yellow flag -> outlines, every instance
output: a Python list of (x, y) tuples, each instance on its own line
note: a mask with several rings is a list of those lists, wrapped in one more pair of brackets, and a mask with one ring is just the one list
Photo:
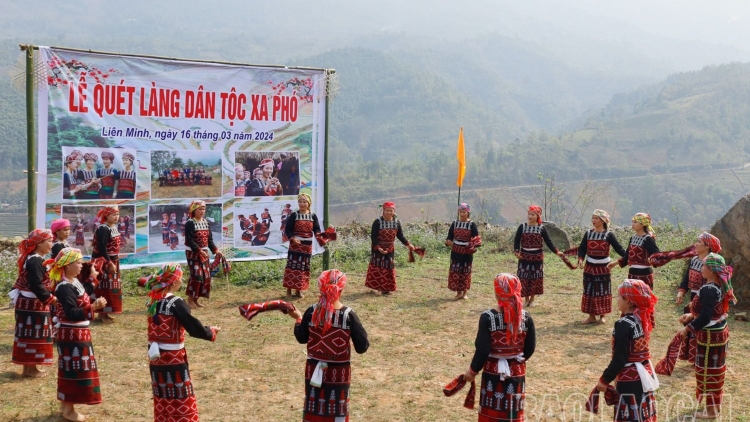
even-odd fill
[(465, 175), (466, 169), (465, 150), (464, 145), (463, 128), (461, 127), (458, 139), (457, 152), (458, 170), (457, 183), (456, 181), (458, 187), (462, 187), (463, 181)]

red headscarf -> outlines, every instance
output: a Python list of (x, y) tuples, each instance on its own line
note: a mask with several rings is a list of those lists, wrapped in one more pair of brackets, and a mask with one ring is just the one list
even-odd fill
[(707, 232), (704, 232), (697, 238), (701, 241), (707, 246), (708, 246), (711, 252), (716, 254), (720, 253), (722, 249), (720, 240), (715, 236)]
[(395, 211), (395, 203), (391, 201), (387, 201), (383, 203), (382, 208), (393, 208)]
[(542, 219), (541, 217), (542, 213), (542, 209), (540, 206), (536, 205), (532, 205), (528, 207), (528, 212), (531, 212), (537, 214), (537, 223), (541, 225), (542, 223)]
[(618, 288), (619, 295), (628, 302), (635, 306), (634, 315), (641, 323), (646, 334), (649, 336), (653, 328), (652, 324), (654, 311), (658, 298), (651, 290), (649, 286), (644, 282), (640, 280), (630, 279), (626, 279)]
[(503, 320), (507, 328), (506, 335), (506, 339), (510, 342), (514, 341), (519, 331), (521, 325), (523, 314), (521, 295), (521, 283), (517, 276), (507, 273), (502, 273), (497, 275), (494, 281), (494, 289), (499, 308), (503, 311)]
[(36, 229), (29, 233), (28, 237), (21, 242), (18, 247), (19, 257), (17, 261), (19, 273), (23, 270), (24, 265), (28, 256), (34, 252), (39, 244), (49, 239), (54, 239), (51, 230), (41, 229)]
[(57, 232), (62, 229), (71, 227), (70, 221), (67, 219), (61, 218), (53, 221), (50, 229), (53, 234), (53, 239), (57, 241)]
[(312, 321), (314, 326), (321, 326), (324, 334), (332, 325), (332, 321), (334, 310), (334, 302), (339, 299), (347, 281), (346, 275), (338, 269), (333, 269), (322, 272), (318, 280), (320, 292), (318, 303), (312, 315)]
[(108, 216), (112, 214), (119, 213), (119, 210), (117, 206), (109, 206), (101, 209), (97, 214), (96, 218), (99, 222), (103, 224), (106, 223), (106, 220)]

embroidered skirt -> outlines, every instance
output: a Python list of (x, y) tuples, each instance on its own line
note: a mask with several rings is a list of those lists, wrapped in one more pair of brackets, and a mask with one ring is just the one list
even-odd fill
[(305, 368), (305, 398), (303, 416), (303, 422), (340, 422), (349, 421), (349, 391), (351, 380), (351, 373), (350, 362), (340, 363), (328, 363), (328, 367), (323, 373), (323, 381), (319, 388), (309, 384), (318, 362), (314, 359), (308, 359)]
[(210, 298), (211, 282), (210, 264), (208, 256), (203, 256), (201, 252), (205, 250), (199, 250), (199, 253), (194, 253), (190, 250), (186, 250), (186, 259), (190, 272), (189, 281), (186, 290), (187, 296), (195, 298), (203, 297)]
[(696, 332), (696, 342), (695, 371), (697, 384), (696, 397), (700, 402), (705, 398), (707, 406), (718, 405), (722, 404), (724, 380), (726, 371), (726, 358), (729, 333), (727, 324), (725, 320), (716, 326)]
[(310, 265), (312, 253), (312, 241), (301, 241), (295, 244), (290, 242), (286, 266), (283, 279), (283, 287), (288, 289), (305, 290), (309, 289), (310, 271)]
[(199, 422), (199, 415), (187, 358), (186, 350), (184, 348), (176, 351), (160, 350), (160, 357), (154, 361), (150, 361), (150, 370), (154, 409), (154, 422)]
[(91, 334), (88, 326), (78, 327), (62, 324), (58, 331), (57, 345), (58, 353), (58, 389), (57, 397), (60, 401), (73, 404), (98, 404), (102, 402), (98, 369), (91, 338)]
[[(614, 408), (614, 422), (656, 422), (657, 418), (656, 413), (656, 401), (653, 392), (644, 393), (640, 377), (635, 365), (624, 367), (616, 377), (616, 388), (620, 395), (620, 399), (618, 403)], [(643, 365), (649, 374), (653, 374), (653, 367), (646, 361)]]
[(544, 293), (544, 289), (543, 260), (544, 256), (543, 252), (533, 253), (521, 251), (517, 269), (517, 274), (522, 286), (522, 297), (541, 295)]
[(13, 363), (24, 365), (53, 365), (53, 345), (51, 317), (49, 306), (42, 303), (39, 299), (25, 297), (19, 294), (15, 306), (15, 332), (11, 359)]
[[(101, 272), (99, 276), (99, 283), (95, 290), (95, 295), (97, 298), (102, 297), (107, 300), (106, 306), (98, 312), (106, 313), (121, 314), (123, 301), (122, 296), (122, 290), (119, 263), (119, 258), (115, 257), (110, 257), (110, 259), (116, 268), (115, 272), (110, 274), (106, 270)], [(106, 263), (105, 263), (105, 270), (107, 265)]]
[(583, 292), (581, 306), (581, 311), (586, 314), (597, 315), (605, 315), (612, 312), (611, 277), (607, 264), (594, 264), (587, 262), (584, 267), (583, 286)]
[(394, 262), (394, 253), (392, 249), (386, 254), (382, 254), (377, 250), (371, 251), (371, 260), (368, 267), (365, 284), (366, 287), (380, 291), (389, 292), (396, 291), (397, 286), (396, 281), (396, 274)]
[(468, 248), (454, 244), (451, 253), (451, 261), (449, 270), (448, 285), (449, 290), (454, 291), (468, 291), (471, 287), (471, 279), (472, 273), (473, 255)]
[(503, 379), (498, 370), (498, 358), (489, 357), (483, 366), (481, 384), (476, 387), (480, 389), (480, 404), (478, 422), (519, 422), (524, 421), (525, 389), (525, 383), (526, 363), (511, 359), (507, 361), (511, 375)]

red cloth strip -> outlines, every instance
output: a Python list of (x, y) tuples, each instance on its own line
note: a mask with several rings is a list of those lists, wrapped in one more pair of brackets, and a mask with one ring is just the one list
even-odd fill
[(649, 256), (649, 263), (655, 268), (665, 265), (671, 261), (677, 259), (691, 258), (698, 255), (696, 251), (695, 252), (695, 247), (692, 245), (688, 247), (678, 251), (667, 251), (655, 253)]
[(425, 254), (425, 248), (417, 247), (413, 248), (415, 249), (409, 251), (408, 262), (415, 262), (415, 259), (414, 254), (418, 255), (422, 258), (424, 258)]
[(329, 226), (326, 230), (322, 232), (315, 235), (317, 241), (320, 246), (324, 246), (327, 242), (337, 240), (337, 232), (333, 226)]
[[(454, 395), (463, 388), (466, 384), (463, 373), (457, 377), (444, 387), (443, 392), (445, 396), (450, 397)], [(471, 385), (464, 402), (464, 407), (470, 409), (474, 409), (475, 402), (476, 388), (476, 383), (472, 380)]]
[(210, 266), (210, 274), (213, 278), (221, 270), (223, 271), (224, 275), (228, 275), (231, 270), (231, 265), (226, 259), (223, 254), (216, 254), (214, 260)]
[(578, 254), (578, 247), (574, 247), (563, 252), (563, 254), (561, 257), (562, 260), (566, 265), (569, 269), (577, 269), (577, 265), (572, 264), (568, 258), (566, 257), (571, 256), (577, 256)]
[(275, 300), (259, 303), (246, 304), (239, 307), (240, 314), (249, 321), (259, 313), (274, 310), (278, 310), (285, 314), (297, 308), (291, 303), (280, 300)]
[[(598, 414), (599, 410), (599, 405), (600, 393), (595, 387), (590, 395), (588, 400), (585, 405), (586, 411), (596, 414)], [(614, 387), (609, 384), (605, 393), (604, 392), (605, 402), (608, 406), (613, 406), (618, 404), (620, 395)]]
[(671, 376), (676, 364), (680, 349), (683, 347), (687, 348), (688, 346), (687, 341), (684, 341), (679, 332), (673, 339), (668, 346), (666, 357), (659, 361), (655, 368), (655, 372), (660, 375)]

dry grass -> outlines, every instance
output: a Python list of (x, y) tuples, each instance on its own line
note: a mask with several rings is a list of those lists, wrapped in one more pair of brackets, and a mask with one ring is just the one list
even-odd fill
[[(440, 254), (417, 263), (399, 266), (399, 291), (390, 297), (375, 297), (364, 286), (363, 264), (351, 270), (343, 302), (355, 309), (368, 332), (371, 346), (366, 354), (353, 356), (352, 421), (476, 421), (476, 412), (462, 408), (463, 397), (444, 398), (441, 387), (466, 368), (470, 362), (479, 314), (494, 304), (490, 281), (496, 272), (514, 270), (515, 263), (508, 254), (495, 254), (488, 247), (476, 256), (474, 281), (468, 301), (451, 302), (452, 293), (446, 289), (447, 255)], [(206, 324), (217, 324), (223, 327), (216, 344), (188, 338), (187, 345), (202, 421), (292, 421), (301, 419), (305, 347), (296, 343), (292, 334), (293, 320), (279, 313), (262, 314), (249, 323), (238, 314), (238, 304), (279, 298), (282, 288), (235, 287), (219, 281), (208, 307), (195, 313)], [(578, 326), (581, 273), (567, 270), (558, 259), (550, 260), (547, 269), (546, 293), (531, 310), (537, 328), (538, 348), (528, 365), (528, 421), (611, 420), (611, 407), (596, 417), (580, 413), (584, 400), (609, 361), (612, 319), (605, 325)], [(126, 311), (113, 326), (94, 325), (92, 329), (94, 345), (100, 366), (104, 404), (81, 408), (96, 421), (143, 421), (152, 419), (143, 298), (127, 297)], [(19, 379), (20, 368), (9, 363), (12, 339), (13, 311), (4, 310), (0, 312), (0, 349), (4, 358), (0, 360), (0, 420), (57, 421), (56, 376), (52, 368), (47, 379)], [(750, 381), (750, 361), (746, 358), (750, 347), (749, 324), (732, 320), (726, 391), (725, 421), (750, 421), (750, 399), (745, 390)], [(658, 407), (660, 421), (675, 421), (689, 412), (694, 392), (694, 375), (682, 361), (671, 378), (661, 376)], [(661, 357), (677, 328), (678, 307), (674, 305), (674, 272), (657, 272), (657, 292), (661, 298), (651, 347), (656, 359)], [(314, 302), (313, 293), (297, 304), (302, 309)], [(617, 270), (615, 279), (624, 278), (624, 270)]]

